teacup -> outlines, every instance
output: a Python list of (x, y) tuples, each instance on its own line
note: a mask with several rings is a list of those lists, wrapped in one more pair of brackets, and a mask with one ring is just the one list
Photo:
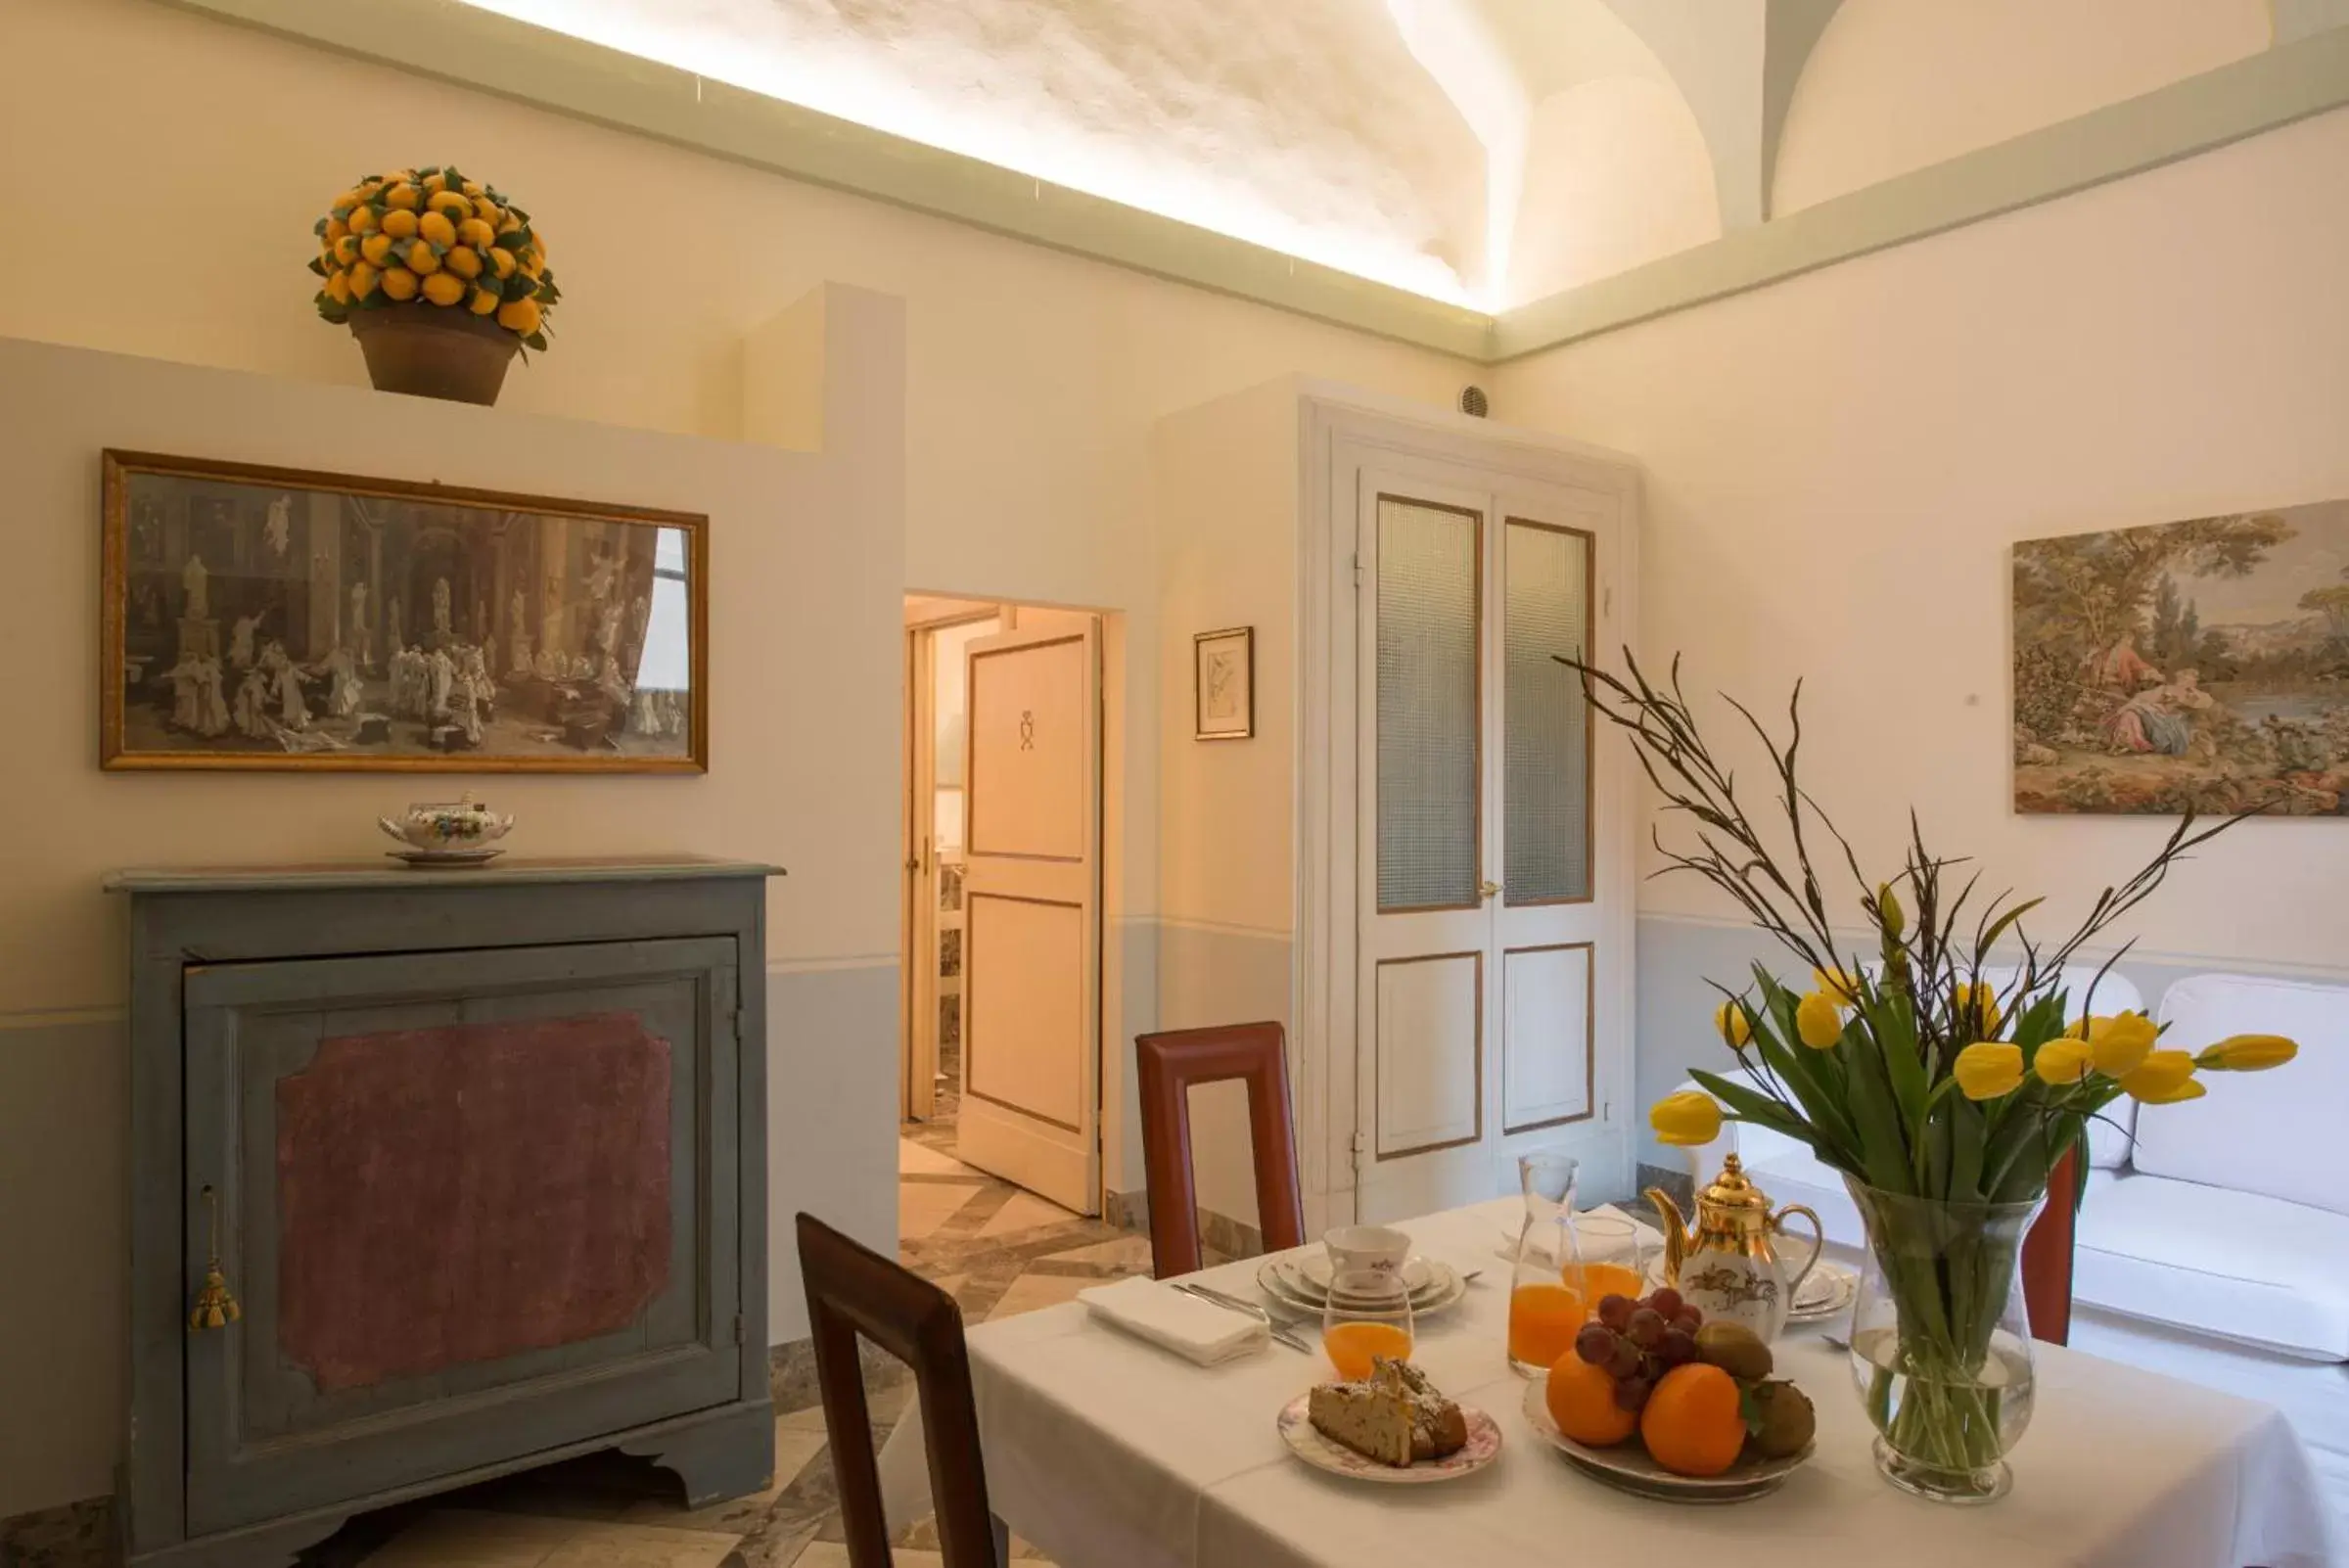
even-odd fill
[(1399, 1276), (1411, 1254), (1411, 1239), (1406, 1233), (1386, 1225), (1354, 1225), (1334, 1228), (1324, 1233), (1323, 1241), (1335, 1275), (1360, 1270)]

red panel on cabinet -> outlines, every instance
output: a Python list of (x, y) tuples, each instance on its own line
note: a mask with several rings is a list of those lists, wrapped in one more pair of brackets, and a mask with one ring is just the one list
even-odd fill
[(671, 1242), (670, 1047), (629, 1012), (610, 1012), (504, 1023), (474, 1023), (326, 1038), (308, 1068), (277, 1084), (280, 1352), (327, 1391), (354, 1388), (596, 1338), (627, 1326), (667, 1288)]

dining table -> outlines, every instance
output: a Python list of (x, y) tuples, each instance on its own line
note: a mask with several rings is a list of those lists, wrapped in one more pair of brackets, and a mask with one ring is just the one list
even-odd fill
[[(1700, 1505), (1627, 1495), (1580, 1471), (1536, 1429), (1523, 1410), (1530, 1383), (1510, 1369), (1504, 1347), (1511, 1267), (1500, 1253), (1523, 1209), (1513, 1196), (1395, 1222), (1426, 1257), (1481, 1273), (1453, 1307), (1419, 1318), (1411, 1360), (1448, 1395), (1499, 1423), (1502, 1451), (1489, 1467), (1432, 1485), (1380, 1485), (1313, 1468), (1292, 1453), (1275, 1428), (1278, 1411), (1307, 1388), (1335, 1376), (1308, 1326), (1306, 1353), (1280, 1343), (1206, 1367), (1117, 1329), (1077, 1301), (972, 1327), (967, 1335), (987, 1488), (996, 1518), (1065, 1568), (1543, 1568), (1569, 1562), (1805, 1568), (1834, 1563), (2029, 1568), (2332, 1568), (2328, 1514), (2307, 1450), (2274, 1407), (2045, 1344), (2036, 1347), (2037, 1394), (2028, 1429), (2011, 1453), (2012, 1491), (1988, 1504), (1952, 1505), (1906, 1495), (1877, 1474), (1868, 1424), (1835, 1324), (1790, 1329), (1773, 1344), (1778, 1373), (1802, 1386), (1818, 1411), (1814, 1453), (1774, 1493), (1733, 1504)], [(918, 1407), (892, 1432), (881, 1456), (884, 1497), (896, 1525), (927, 1509)], [(1192, 1280), (1267, 1306), (1254, 1258), (1202, 1270)]]

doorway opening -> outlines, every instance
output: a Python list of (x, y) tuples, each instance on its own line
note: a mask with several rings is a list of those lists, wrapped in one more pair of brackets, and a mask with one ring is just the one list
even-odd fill
[[(1102, 618), (1089, 612), (939, 595), (906, 596), (903, 846), (904, 974), (900, 1062), (901, 1167), (934, 1186), (990, 1175), (1045, 1201), (1065, 1218), (1101, 1212), (1101, 1048), (1105, 689)], [(943, 1222), (950, 1192), (927, 1192), (921, 1209)], [(1051, 1218), (1041, 1208), (1017, 1204), (1001, 1223)], [(900, 1214), (909, 1242), (915, 1216)]]

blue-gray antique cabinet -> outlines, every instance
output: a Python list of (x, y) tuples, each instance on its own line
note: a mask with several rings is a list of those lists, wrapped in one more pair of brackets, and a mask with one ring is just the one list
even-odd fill
[(692, 1505), (760, 1489), (773, 1468), (765, 1315), (764, 865), (679, 859), (636, 862), (543, 862), (439, 871), (366, 868), (119, 872), (107, 883), (129, 903), (131, 1081), (128, 1401), (116, 1503), (129, 1563), (225, 1568), (284, 1563), (355, 1512), (604, 1447), (649, 1456), (679, 1474)]

